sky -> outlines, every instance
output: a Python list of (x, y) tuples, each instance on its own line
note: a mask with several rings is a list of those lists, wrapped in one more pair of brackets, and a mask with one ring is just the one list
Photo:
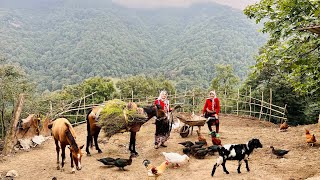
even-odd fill
[(259, 0), (111, 0), (116, 3), (127, 7), (136, 8), (151, 8), (172, 7), (187, 7), (195, 3), (208, 2), (215, 2), (221, 4), (230, 6), (234, 8), (240, 9), (244, 9), (247, 5), (253, 4)]

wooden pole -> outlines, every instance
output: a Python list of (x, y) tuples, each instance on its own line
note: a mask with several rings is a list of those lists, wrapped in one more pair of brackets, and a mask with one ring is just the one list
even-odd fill
[[(187, 88), (185, 91), (184, 102), (183, 104), (185, 105), (187, 92)], [(184, 112), (185, 112), (184, 107), (184, 105), (182, 109), (183, 111)]]
[(226, 112), (227, 104), (227, 96), (226, 89), (225, 87), (224, 96), (224, 102), (225, 106), (224, 111), (226, 115), (227, 110)]
[(245, 104), (245, 108), (243, 109), (247, 110), (247, 99), (248, 89), (246, 88), (245, 98), (244, 102), (245, 100), (244, 106)]
[(50, 111), (49, 114), (50, 112), (49, 117), (52, 117), (53, 111), (52, 101), (49, 102), (50, 106)]
[(192, 97), (192, 111), (194, 114), (194, 108), (195, 104), (194, 100), (195, 102), (194, 92), (193, 90), (192, 94), (193, 92)]
[(239, 92), (239, 88), (238, 90), (237, 103), (237, 117), (239, 114), (239, 95), (240, 97)]
[(270, 88), (270, 95), (269, 108), (269, 112), (270, 110), (269, 115), (269, 123), (271, 121), (272, 109), (272, 88)]
[(174, 103), (176, 106), (177, 100), (177, 90), (175, 90), (174, 95)]
[(262, 90), (262, 95), (261, 100), (262, 98), (261, 103), (261, 105), (259, 117), (259, 120), (261, 120), (261, 118), (263, 107), (263, 92)]
[[(75, 122), (76, 126), (77, 124), (77, 118), (78, 118), (81, 105), (81, 101), (82, 102), (80, 99), (79, 103), (76, 117)], [(84, 110), (85, 112), (85, 109)]]
[[(283, 118), (284, 118), (286, 111), (287, 104), (286, 103), (284, 109)], [(283, 123), (283, 119), (281, 119), (281, 125)]]
[(84, 97), (83, 102), (84, 102), (83, 106), (84, 110), (83, 109), (84, 113), (84, 122), (86, 119), (86, 108), (85, 110), (86, 106), (86, 100), (85, 91), (84, 93)]
[(13, 148), (16, 143), (16, 136), (15, 138), (16, 133), (16, 129), (22, 110), (24, 102), (24, 94), (20, 94), (19, 97), (18, 101), (16, 105), (14, 114), (13, 119), (11, 122), (10, 126), (8, 130), (5, 138), (5, 142), (3, 151), (4, 155), (11, 153)]
[(252, 94), (251, 90), (251, 86), (250, 85), (249, 94), (249, 102), (250, 108), (249, 106), (250, 110), (250, 116), (253, 116), (251, 114), (252, 110), (251, 97), (252, 96), (251, 92)]
[(133, 89), (131, 94), (132, 98), (131, 102), (133, 102), (134, 95), (133, 94)]

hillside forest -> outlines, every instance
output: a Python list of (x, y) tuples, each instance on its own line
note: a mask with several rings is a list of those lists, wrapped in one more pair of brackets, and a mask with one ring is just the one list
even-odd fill
[(94, 102), (123, 97), (131, 97), (133, 92), (135, 97), (157, 97), (159, 90), (165, 89), (171, 94), (178, 92), (207, 92), (212, 89), (223, 92), (246, 92), (250, 86), (253, 94), (258, 99), (263, 91), (267, 98), (271, 87), (273, 92), (273, 104), (287, 107), (288, 122), (294, 125), (313, 123), (317, 121), (320, 112), (319, 79), (319, 53), (320, 41), (318, 35), (298, 28), (319, 24), (319, 1), (289, 1), (263, 0), (247, 7), (244, 11), (213, 3), (196, 4), (183, 8), (158, 8), (152, 9), (128, 8), (115, 4), (111, 1), (95, 0), (89, 3), (84, 0), (51, 1), (47, 0), (31, 0), (27, 2), (7, 1), (0, 6), (0, 94), (1, 132), (3, 136), (12, 118), (12, 113), (21, 92), (27, 96), (22, 116), (32, 113), (48, 114), (50, 102), (57, 112), (60, 107), (86, 94), (96, 92)]

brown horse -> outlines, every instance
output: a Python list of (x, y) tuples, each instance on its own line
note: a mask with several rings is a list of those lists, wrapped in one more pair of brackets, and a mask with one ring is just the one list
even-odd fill
[(90, 155), (89, 147), (90, 145), (92, 149), (93, 144), (93, 140), (94, 140), (96, 151), (97, 149), (98, 153), (102, 153), (101, 149), (100, 149), (97, 141), (101, 128), (97, 123), (98, 121), (99, 115), (102, 109), (102, 107), (98, 106), (97, 107), (93, 107), (88, 113), (86, 118), (87, 122), (87, 140), (86, 149), (87, 155)]
[[(100, 127), (96, 124), (98, 120), (99, 112), (101, 111), (102, 107), (93, 107), (89, 112), (87, 116), (87, 130), (88, 134), (87, 138), (86, 151), (88, 155), (90, 155), (89, 148), (90, 145), (92, 148), (92, 140), (94, 139), (96, 150), (98, 150), (98, 154), (102, 152), (98, 146), (97, 140), (101, 127)], [(135, 149), (136, 143), (136, 134), (140, 129), (142, 125), (141, 123), (137, 123), (137, 124), (132, 125), (129, 130), (130, 132), (130, 136), (129, 149), (132, 155), (137, 156), (138, 156), (138, 154)], [(159, 118), (165, 115), (164, 113), (160, 113), (163, 111), (161, 107), (162, 106), (158, 107), (158, 105), (151, 105), (153, 106), (144, 107), (143, 109), (144, 113), (146, 113), (148, 117), (148, 120), (155, 116)], [(128, 106), (135, 106), (131, 103), (129, 103), (127, 108), (131, 108)]]
[[(76, 164), (76, 168), (77, 170), (81, 170), (81, 162), (82, 154), (81, 149), (82, 149), (84, 145), (83, 145), (79, 148), (75, 140), (76, 138), (75, 132), (72, 126), (68, 120), (64, 118), (58, 118), (51, 124), (49, 124), (49, 128), (52, 128), (52, 134), (54, 138), (56, 147), (57, 157), (57, 165), (58, 163), (57, 170), (61, 169), (63, 172), (63, 168), (65, 163), (65, 149), (67, 145), (70, 145), (69, 150), (70, 148), (70, 153), (71, 163), (72, 173), (75, 173), (74, 164), (75, 163)], [(60, 149), (58, 141), (59, 142), (60, 142), (61, 149), (62, 151), (61, 156), (62, 160), (61, 164), (61, 168), (60, 169), (59, 162), (59, 153)]]
[(19, 139), (26, 138), (31, 138), (35, 136), (35, 135), (39, 135), (40, 130), (39, 129), (40, 120), (39, 116), (38, 116), (34, 114), (30, 114), (27, 118), (23, 119), (19, 122), (18, 129), (16, 133), (16, 137)]

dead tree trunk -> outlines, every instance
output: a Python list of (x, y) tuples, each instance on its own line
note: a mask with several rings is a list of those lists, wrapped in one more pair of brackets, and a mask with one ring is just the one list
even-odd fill
[(20, 94), (19, 97), (18, 102), (16, 105), (13, 117), (13, 119), (11, 122), (6, 134), (4, 148), (3, 153), (4, 151), (4, 155), (11, 153), (13, 148), (16, 143), (15, 135), (16, 131), (16, 129), (22, 110), (24, 102), (24, 94)]

